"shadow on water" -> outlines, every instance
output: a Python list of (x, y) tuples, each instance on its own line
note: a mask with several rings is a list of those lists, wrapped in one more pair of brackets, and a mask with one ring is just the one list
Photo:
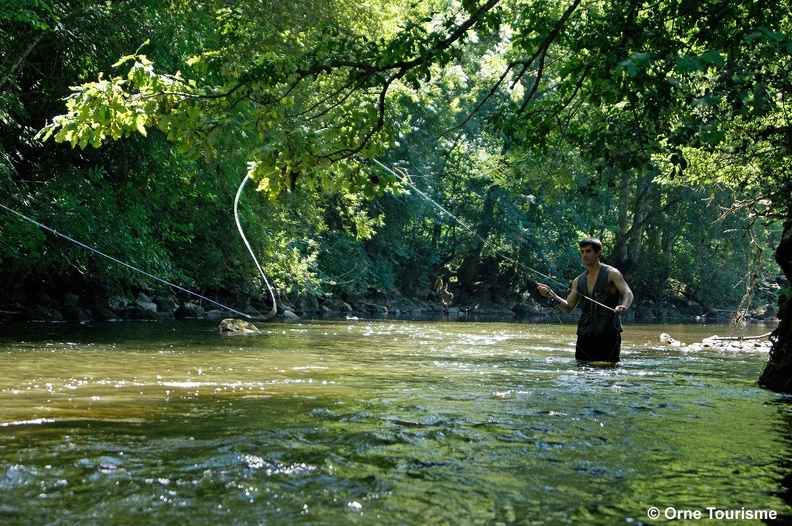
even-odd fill
[[(788, 507), (792, 509), (792, 396), (787, 395), (777, 399), (772, 404), (778, 411), (779, 416), (778, 427), (778, 433), (782, 440), (779, 442), (776, 454), (776, 461), (778, 468), (778, 477), (779, 487), (775, 494), (786, 503)], [(786, 512), (779, 515), (778, 520), (771, 523), (778, 524), (792, 524), (792, 513)]]

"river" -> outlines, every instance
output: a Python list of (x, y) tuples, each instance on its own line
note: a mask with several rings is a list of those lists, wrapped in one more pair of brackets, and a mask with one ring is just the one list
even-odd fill
[(171, 524), (253, 525), (258, 524), (663, 524), (672, 519), (712, 520), (736, 517), (729, 524), (789, 523), (792, 519), (791, 492), (792, 408), (789, 397), (762, 390), (755, 383), (767, 359), (766, 351), (691, 351), (660, 344), (661, 331), (689, 344), (714, 334), (751, 336), (772, 330), (765, 326), (740, 329), (702, 325), (627, 325), (620, 366), (589, 367), (574, 362), (574, 326), (565, 324), (389, 320), (262, 322), (259, 335), (220, 334), (214, 322), (111, 323), (80, 326), (61, 324), (0, 324), (0, 520), (4, 525)]

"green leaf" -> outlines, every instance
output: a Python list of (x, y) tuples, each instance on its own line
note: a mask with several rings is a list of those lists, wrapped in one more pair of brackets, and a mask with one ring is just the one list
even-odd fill
[(718, 67), (723, 67), (726, 62), (726, 57), (721, 51), (717, 50), (713, 50), (705, 53), (700, 56), (701, 60), (714, 65)]
[(138, 131), (140, 133), (144, 136), (147, 136), (146, 123), (147, 119), (145, 114), (138, 114), (135, 119), (135, 124)]
[(120, 58), (117, 62), (112, 65), (112, 67), (117, 68), (121, 66), (130, 61), (132, 61), (136, 60), (136, 56), (134, 55), (128, 55)]
[(676, 58), (675, 65), (675, 70), (680, 73), (691, 73), (696, 72), (701, 70), (703, 65), (701, 60), (697, 58), (689, 56), (681, 56)]

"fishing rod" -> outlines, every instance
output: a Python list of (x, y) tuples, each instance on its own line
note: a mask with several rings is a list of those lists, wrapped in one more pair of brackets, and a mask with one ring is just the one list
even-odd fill
[(210, 303), (216, 305), (233, 313), (248, 318), (252, 317), (247, 314), (239, 311), (185, 288), (170, 282), (111, 256), (64, 234), (0, 203), (1, 208), (18, 217), (33, 224), (42, 229), (77, 245), (87, 250), (114, 262), (154, 280)]
[[(436, 207), (476, 237), (483, 243), (487, 241), (472, 228), (428, 195), (413, 184), (409, 179), (409, 175), (405, 169), (397, 168), (401, 174), (385, 165), (376, 159), (372, 159), (375, 164), (398, 179)], [(532, 273), (562, 286), (566, 286), (563, 282), (525, 264), (496, 249), (496, 253), (502, 258)], [(615, 309), (579, 292), (575, 289), (571, 291), (580, 297), (584, 298), (595, 304), (615, 313)]]

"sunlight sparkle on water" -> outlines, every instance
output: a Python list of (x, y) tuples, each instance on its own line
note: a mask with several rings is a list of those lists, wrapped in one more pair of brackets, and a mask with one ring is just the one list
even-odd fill
[(580, 366), (574, 362), (574, 327), (509, 323), (425, 322), (382, 320), (267, 324), (260, 335), (224, 338), (211, 323), (115, 324), (74, 330), (66, 326), (49, 328), (47, 335), (26, 333), (1, 335), (6, 361), (0, 375), (0, 512), (13, 523), (43, 524), (58, 516), (63, 524), (118, 522), (134, 518), (154, 523), (347, 524), (370, 518), (380, 524), (527, 523), (607, 525), (642, 520), (650, 506), (704, 509), (711, 505), (773, 509), (792, 518), (781, 481), (792, 479), (778, 453), (792, 449), (791, 413), (782, 399), (755, 386), (767, 356), (756, 353), (687, 352), (655, 343), (661, 331), (697, 338), (694, 328), (626, 327), (622, 364), (615, 367)]

